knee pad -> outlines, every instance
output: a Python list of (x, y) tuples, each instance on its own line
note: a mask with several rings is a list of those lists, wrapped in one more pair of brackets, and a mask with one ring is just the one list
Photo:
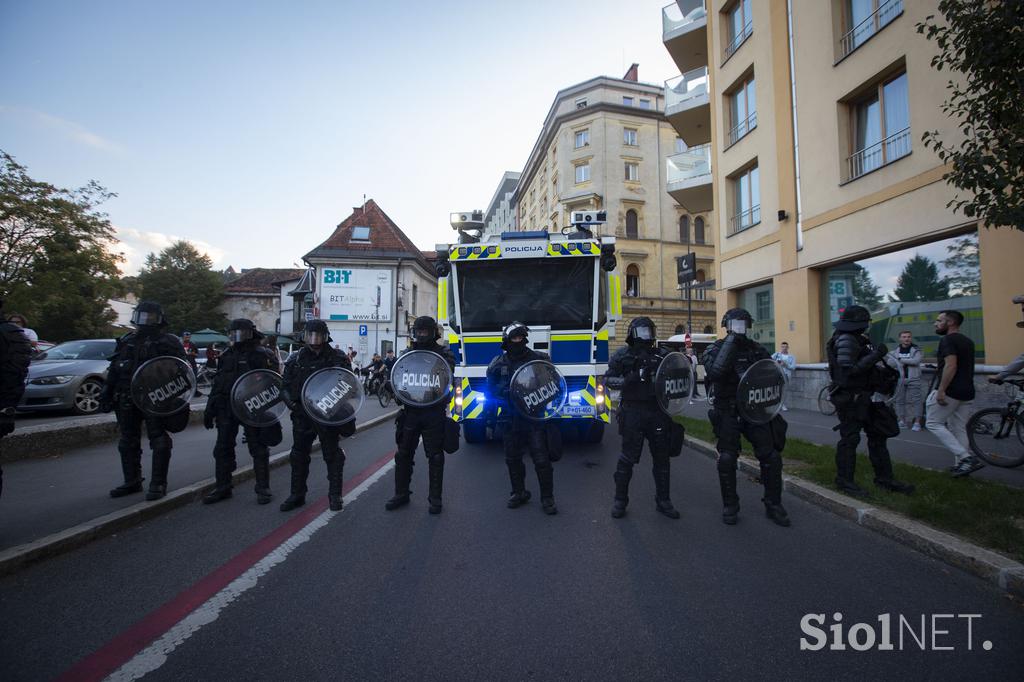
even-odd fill
[(618, 461), (619, 466), (623, 466), (632, 469), (633, 466), (638, 463), (638, 457), (633, 457), (625, 453), (621, 453), (619, 456)]
[(172, 440), (168, 435), (164, 434), (150, 439), (150, 445), (153, 451), (170, 451), (172, 447)]
[(445, 456), (443, 451), (438, 453), (430, 454), (427, 457), (429, 463), (435, 465), (439, 465), (443, 466), (445, 461)]
[(731, 452), (725, 452), (719, 451), (717, 459), (717, 469), (722, 472), (736, 471), (738, 458), (737, 453)]

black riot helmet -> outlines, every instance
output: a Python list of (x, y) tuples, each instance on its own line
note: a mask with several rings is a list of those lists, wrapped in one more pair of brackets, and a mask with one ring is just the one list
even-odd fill
[(132, 325), (141, 330), (153, 330), (165, 326), (167, 322), (164, 316), (162, 308), (159, 303), (151, 301), (140, 301), (134, 310), (130, 321)]
[(656, 339), (656, 326), (650, 318), (646, 317), (639, 317), (633, 319), (630, 323), (626, 339), (626, 343), (630, 345), (638, 344), (642, 346), (652, 347)]
[[(502, 338), (502, 348), (514, 355), (520, 355), (525, 351), (528, 342), (529, 328), (521, 322), (513, 321), (503, 329)], [(520, 338), (520, 341), (513, 341), (513, 338)]]
[(871, 318), (870, 313), (865, 307), (857, 305), (851, 305), (844, 309), (840, 316), (840, 320), (834, 323), (834, 327), (839, 331), (846, 332), (861, 333), (867, 329), (870, 324)]
[(307, 345), (311, 346), (318, 347), (327, 343), (331, 340), (329, 329), (325, 321), (318, 319), (310, 320), (306, 325), (304, 334)]
[(413, 344), (428, 345), (437, 340), (441, 337), (440, 331), (436, 321), (432, 317), (426, 316), (421, 316), (416, 318), (413, 324)]
[(752, 326), (754, 321), (752, 316), (746, 309), (737, 307), (728, 310), (724, 315), (721, 322), (721, 326), (726, 328), (728, 332), (733, 332), (745, 335), (749, 331)]
[(262, 338), (262, 334), (259, 333), (255, 325), (251, 320), (241, 318), (232, 320), (229, 327), (228, 334), (230, 343), (234, 345), (240, 344), (250, 340)]

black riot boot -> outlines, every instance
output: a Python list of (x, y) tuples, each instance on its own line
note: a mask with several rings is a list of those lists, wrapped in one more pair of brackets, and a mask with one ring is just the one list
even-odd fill
[(778, 525), (785, 527), (791, 526), (791, 522), (786, 511), (781, 503), (782, 481), (782, 465), (781, 456), (777, 453), (773, 453), (771, 461), (762, 469), (765, 475), (763, 501), (765, 506), (766, 516)]
[(410, 487), (413, 466), (411, 461), (396, 455), (395, 462), (395, 495), (386, 502), (385, 507), (386, 510), (394, 510), (406, 505), (409, 503), (411, 494)]
[(889, 491), (909, 495), (913, 493), (915, 489), (914, 485), (902, 482), (894, 478), (891, 457), (884, 439), (880, 441), (869, 439), (868, 443), (869, 457), (875, 473), (874, 481), (875, 485)]
[(613, 477), (615, 484), (615, 492), (611, 516), (614, 518), (620, 518), (625, 515), (628, 502), (628, 495), (629, 485), (632, 475), (632, 464), (620, 457), (615, 471)]
[(121, 452), (121, 460), (124, 479), (123, 484), (109, 491), (110, 497), (117, 498), (135, 493), (142, 492), (142, 484), (144, 480), (142, 476), (141, 465), (141, 451), (129, 453)]
[(835, 457), (836, 465), (836, 475), (835, 484), (838, 490), (853, 496), (862, 498), (869, 497), (869, 493), (855, 482), (856, 454), (856, 440), (849, 442), (844, 442), (848, 437), (842, 436), (838, 444)]
[(341, 511), (343, 508), (343, 478), (344, 454), (339, 448), (339, 452), (327, 463), (328, 475), (329, 489), (328, 496), (330, 511)]
[(429, 514), (440, 514), (442, 510), (442, 498), (444, 463), (444, 454), (432, 456), (429, 460), (429, 491), (428, 495), (429, 509)]
[(145, 498), (148, 501), (153, 501), (161, 498), (166, 495), (167, 487), (167, 479), (171, 454), (170, 449), (162, 449), (154, 450), (152, 460), (152, 477)]
[(546, 515), (554, 515), (558, 513), (553, 496), (553, 468), (549, 462), (546, 466), (538, 467), (536, 470), (541, 496), (542, 509)]
[(718, 474), (723, 504), (723, 509), (722, 518), (724, 523), (728, 525), (735, 525), (738, 520), (738, 515), (740, 508), (739, 499), (736, 490), (736, 470), (719, 468)]
[(262, 456), (254, 458), (253, 463), (255, 483), (255, 491), (258, 504), (262, 505), (270, 503), (273, 496), (270, 487), (270, 475), (269, 454), (266, 456)]
[(529, 490), (525, 489), (525, 464), (520, 460), (507, 461), (507, 465), (509, 473), (512, 490), (506, 506), (511, 509), (518, 508), (530, 500), (532, 496)]
[(674, 507), (670, 498), (670, 466), (667, 460), (656, 462), (653, 469), (653, 474), (656, 490), (656, 507), (657, 511), (671, 519), (680, 519), (680, 513)]
[(232, 474), (234, 467), (232, 462), (227, 462), (223, 460), (217, 460), (215, 466), (216, 485), (214, 489), (202, 498), (203, 504), (213, 504), (232, 497)]
[(306, 501), (307, 483), (309, 468), (309, 462), (307, 458), (290, 455), (291, 469), (291, 480), (290, 495), (279, 507), (280, 511), (287, 512), (304, 505)]

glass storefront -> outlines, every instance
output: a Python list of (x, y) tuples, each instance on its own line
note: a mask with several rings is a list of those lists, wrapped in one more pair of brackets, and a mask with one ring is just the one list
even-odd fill
[(766, 284), (742, 290), (739, 297), (739, 306), (749, 311), (755, 320), (750, 334), (750, 338), (764, 346), (770, 352), (775, 352), (774, 301), (774, 292), (772, 283)]
[(935, 358), (939, 337), (934, 333), (933, 322), (942, 310), (950, 309), (960, 311), (966, 317), (960, 331), (973, 340), (978, 362), (984, 359), (984, 342), (982, 317), (980, 260), (977, 231), (968, 234), (833, 267), (824, 271), (822, 283), (822, 306), (823, 338), (828, 339), (833, 334), (833, 325), (848, 305), (862, 305), (872, 312), (872, 323), (868, 333), (874, 343), (884, 343), (891, 348), (898, 344), (900, 331), (910, 331), (926, 358)]

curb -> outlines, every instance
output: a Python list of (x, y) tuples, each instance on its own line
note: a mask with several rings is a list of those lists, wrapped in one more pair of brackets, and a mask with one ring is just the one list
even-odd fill
[[(118, 432), (116, 416), (112, 414), (102, 414), (71, 419), (65, 422), (16, 426), (16, 431), (4, 438), (4, 446), (0, 461), (4, 463), (26, 459), (43, 458), (62, 455), (67, 449), (76, 448), (116, 439)], [(201, 423), (206, 401), (199, 403), (192, 403), (189, 424)]]
[[(794, 496), (898, 542), (907, 547), (978, 577), (1019, 598), (1024, 598), (1024, 565), (1011, 559), (958, 537), (895, 513), (869, 504), (792, 475), (783, 475), (784, 489)], [(686, 435), (685, 444), (695, 451), (712, 458), (717, 456), (716, 447), (705, 441)], [(746, 474), (760, 475), (760, 468), (756, 459), (741, 454), (738, 463), (739, 469)]]
[[(31, 564), (69, 551), (175, 509), (196, 501), (214, 488), (216, 483), (214, 478), (208, 478), (169, 492), (166, 496), (156, 501), (139, 503), (96, 518), (30, 542), (0, 551), (0, 576), (9, 575)], [(399, 410), (394, 410), (357, 425), (356, 434), (394, 418)], [(253, 466), (238, 467), (233, 475), (233, 484), (237, 485), (254, 477)], [(274, 468), (288, 464), (290, 451), (283, 451), (270, 455), (270, 467)], [(320, 450), (320, 445), (318, 440), (312, 450)]]

